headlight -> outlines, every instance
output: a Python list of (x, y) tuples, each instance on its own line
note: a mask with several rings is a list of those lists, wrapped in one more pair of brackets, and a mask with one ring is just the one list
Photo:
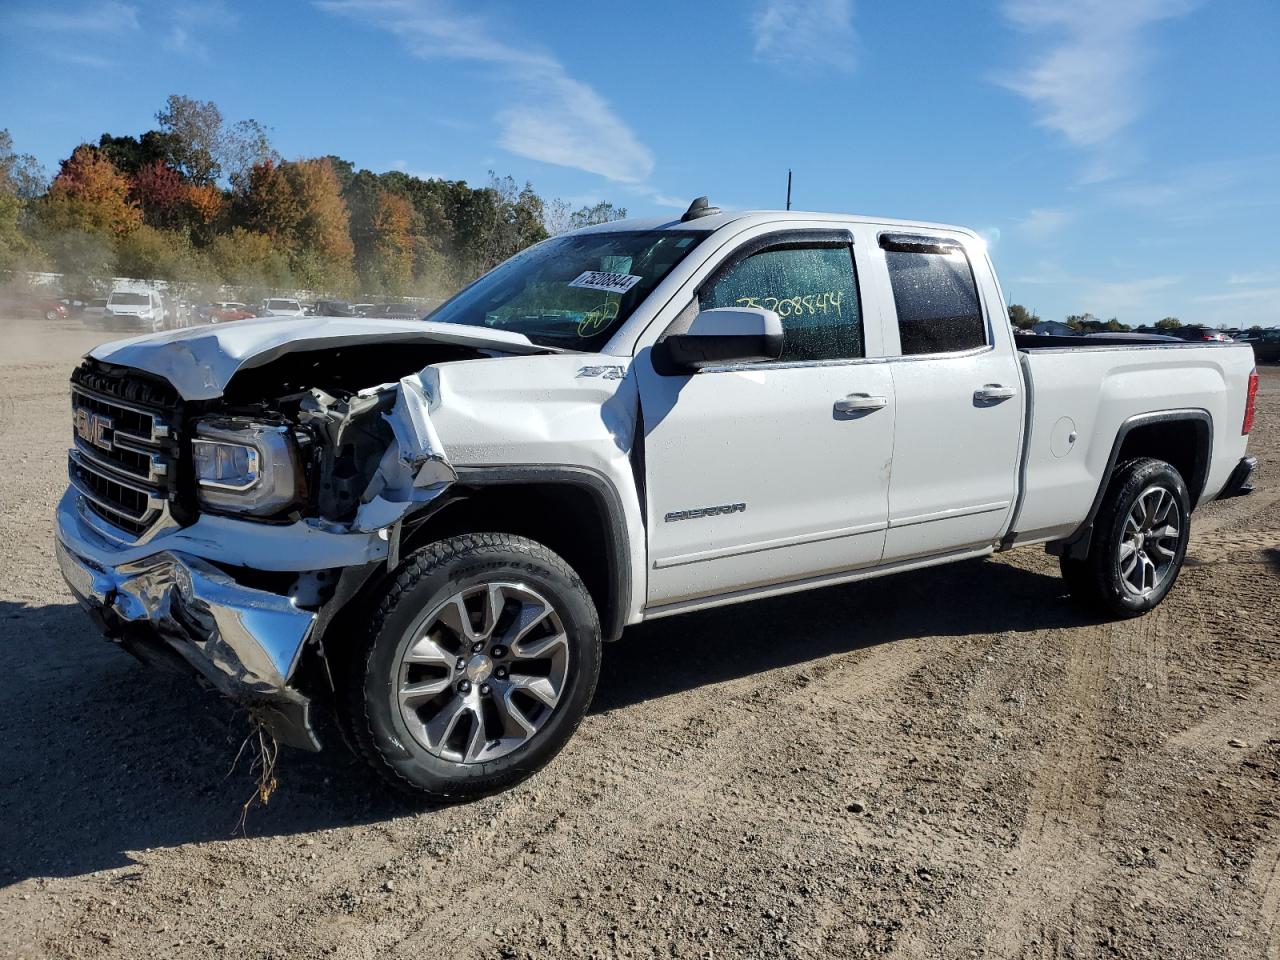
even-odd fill
[(287, 426), (267, 424), (234, 418), (219, 418), (196, 423), (196, 437), (192, 440), (193, 468), (198, 487), (198, 499), (203, 506), (255, 516), (272, 515), (302, 498), (302, 477), (297, 446)]

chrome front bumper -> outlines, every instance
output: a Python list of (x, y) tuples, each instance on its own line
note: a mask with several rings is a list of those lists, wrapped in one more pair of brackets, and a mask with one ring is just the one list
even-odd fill
[(141, 655), (139, 648), (168, 649), (226, 695), (250, 706), (281, 742), (312, 750), (321, 748), (310, 721), (310, 699), (288, 684), (316, 623), (317, 613), (297, 607), (290, 598), (239, 584), (214, 564), (180, 551), (161, 551), (120, 562), (120, 550), (85, 521), (76, 492), (69, 490), (58, 505), (56, 555), (63, 575), (74, 594), (108, 636)]

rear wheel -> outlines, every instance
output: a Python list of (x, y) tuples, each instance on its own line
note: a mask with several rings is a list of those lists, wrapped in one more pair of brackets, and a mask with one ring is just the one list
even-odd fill
[(600, 628), (594, 604), (578, 575), (546, 547), (526, 539), (503, 534), (472, 534), (435, 543), (413, 554), (393, 581), (375, 617), (369, 635), (345, 674), (344, 721), (356, 749), (390, 784), (437, 801), (463, 801), (513, 786), (548, 763), (576, 730), (593, 696), (600, 665)]
[(1116, 469), (1095, 522), (1089, 553), (1084, 559), (1062, 557), (1060, 563), (1063, 576), (1072, 595), (1095, 610), (1119, 617), (1135, 617), (1157, 606), (1172, 588), (1183, 564), (1189, 539), (1190, 499), (1182, 477), (1168, 462), (1146, 458), (1127, 462)]

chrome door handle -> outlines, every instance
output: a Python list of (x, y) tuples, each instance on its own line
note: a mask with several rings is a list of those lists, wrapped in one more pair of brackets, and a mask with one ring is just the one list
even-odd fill
[(841, 413), (867, 412), (884, 408), (888, 403), (887, 397), (864, 394), (852, 394), (845, 398), (838, 400), (834, 403), (834, 412)]
[(999, 384), (987, 384), (974, 392), (974, 401), (982, 403), (994, 403), (1013, 398), (1017, 393), (1016, 388), (1004, 386)]

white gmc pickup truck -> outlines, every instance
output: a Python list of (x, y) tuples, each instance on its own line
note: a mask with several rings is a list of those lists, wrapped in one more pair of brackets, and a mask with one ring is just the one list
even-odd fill
[(72, 374), (71, 486), (57, 508), (57, 553), (66, 581), (108, 636), (144, 660), (178, 663), (251, 708), (282, 742), (318, 750), (321, 715), (389, 783), (436, 800), (466, 799), (512, 785), (547, 763), (577, 728), (596, 686), (602, 645), (639, 621), (1042, 544), (1059, 556), (1068, 589), (1082, 601), (1119, 618), (1147, 612), (1175, 585), (1197, 504), (1247, 492), (1255, 461), (1245, 455), (1257, 380), (1249, 346), (1015, 336), (984, 243), (965, 228), (839, 215), (787, 212), (722, 213), (700, 197), (679, 220), (613, 222), (544, 241), (492, 270), (421, 321), (268, 318), (141, 337), (96, 348)]

